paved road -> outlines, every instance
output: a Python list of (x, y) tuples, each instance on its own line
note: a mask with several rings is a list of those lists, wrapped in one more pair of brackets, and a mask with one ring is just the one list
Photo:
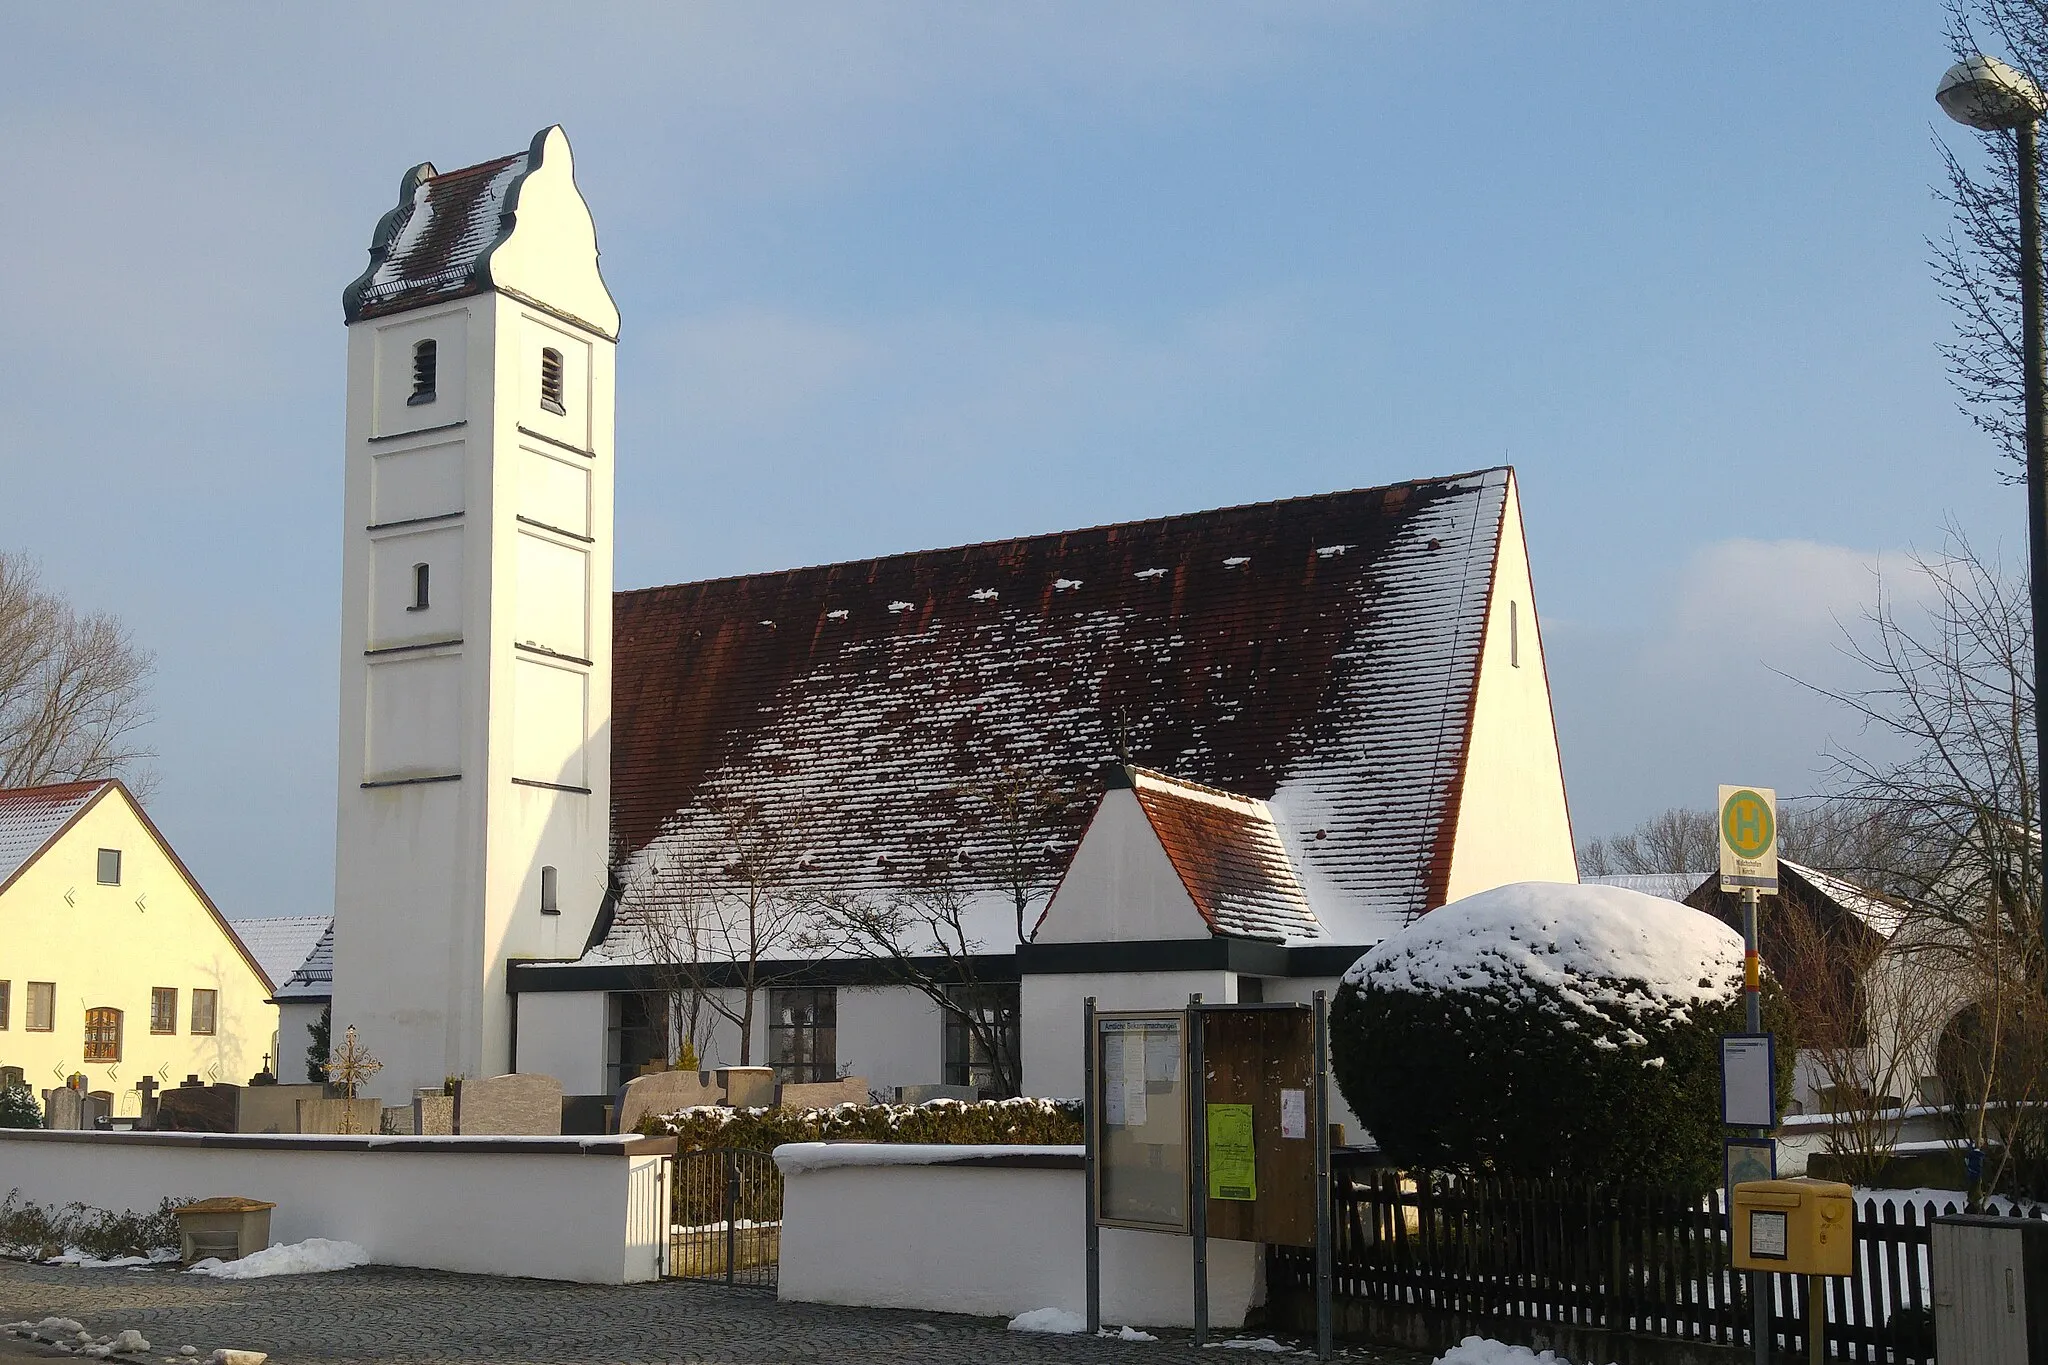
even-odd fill
[[(385, 1268), (237, 1282), (160, 1271), (66, 1270), (0, 1261), (0, 1322), (54, 1315), (76, 1318), (96, 1334), (136, 1327), (152, 1342), (154, 1361), (180, 1344), (265, 1350), (279, 1362), (359, 1362), (363, 1365), (482, 1360), (499, 1365), (600, 1365), (607, 1362), (702, 1362), (706, 1365), (852, 1365), (856, 1362), (915, 1362), (944, 1365), (1044, 1362), (1052, 1365), (1182, 1365), (1293, 1359), (1243, 1352), (1196, 1352), (1186, 1339), (1139, 1343), (1007, 1332), (1000, 1320), (780, 1303), (765, 1295), (683, 1282), (604, 1287)], [(1348, 1361), (1378, 1365), (1415, 1365), (1428, 1357), (1350, 1353)]]

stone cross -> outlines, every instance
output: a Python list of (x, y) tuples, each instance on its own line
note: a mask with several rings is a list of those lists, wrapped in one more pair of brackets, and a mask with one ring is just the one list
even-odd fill
[(157, 1079), (151, 1075), (146, 1075), (133, 1086), (141, 1094), (139, 1127), (152, 1128), (156, 1118), (156, 1094), (158, 1087)]

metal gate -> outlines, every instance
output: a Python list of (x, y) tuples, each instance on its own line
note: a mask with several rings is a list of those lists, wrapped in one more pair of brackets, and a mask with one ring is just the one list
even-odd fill
[(782, 1212), (782, 1178), (770, 1153), (756, 1150), (721, 1148), (678, 1154), (670, 1159), (670, 1226), (665, 1274), (672, 1278), (718, 1281), (733, 1287), (776, 1288)]

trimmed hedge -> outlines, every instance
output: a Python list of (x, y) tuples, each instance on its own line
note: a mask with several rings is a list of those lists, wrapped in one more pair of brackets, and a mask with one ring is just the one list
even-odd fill
[(675, 1136), (682, 1152), (727, 1147), (766, 1151), (785, 1143), (834, 1140), (849, 1140), (948, 1145), (979, 1144), (1071, 1145), (1082, 1142), (1080, 1101), (1015, 1098), (991, 1101), (934, 1100), (921, 1105), (843, 1104), (827, 1108), (734, 1108), (703, 1106), (643, 1118), (636, 1131), (649, 1136)]

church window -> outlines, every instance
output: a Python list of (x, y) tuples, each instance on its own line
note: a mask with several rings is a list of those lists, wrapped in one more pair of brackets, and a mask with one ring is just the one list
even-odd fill
[(769, 1059), (778, 1081), (786, 1083), (828, 1082), (837, 1079), (836, 1048), (836, 992), (829, 987), (770, 990)]
[(540, 897), (540, 912), (544, 915), (559, 915), (557, 891), (558, 881), (557, 868), (553, 866), (544, 866), (541, 870)]
[(117, 849), (100, 848), (97, 855), (97, 882), (102, 885), (119, 885), (121, 881), (121, 851)]
[(109, 1007), (97, 1007), (85, 1011), (84, 1061), (91, 1063), (111, 1063), (120, 1061), (122, 1038), (122, 1011)]
[[(1018, 1074), (1018, 1020), (1020, 1009), (1020, 986), (976, 984), (947, 987), (948, 1007), (944, 1013), (944, 1082), (949, 1085), (971, 1086), (995, 1097), (1008, 1098), (1008, 1094), (999, 1092), (991, 1045), (1000, 1050), (1007, 1085), (1014, 1088)], [(979, 1023), (979, 1029), (970, 1025), (970, 1017)]]
[(565, 414), (563, 358), (559, 350), (552, 348), (544, 348), (541, 353), (541, 405), (545, 410), (560, 415)]
[(215, 1034), (217, 1011), (217, 990), (205, 988), (195, 988), (192, 993), (190, 1031), (193, 1035), (208, 1036)]
[(436, 401), (438, 347), (436, 340), (428, 339), (414, 344), (413, 356), (412, 391), (407, 401), (409, 406), (428, 404)]
[(427, 610), (430, 604), (430, 572), (429, 565), (425, 563), (416, 563), (413, 567), (412, 603), (406, 610), (414, 612)]
[(28, 1031), (49, 1032), (54, 1030), (55, 983), (30, 981), (27, 985), (27, 1001), (25, 1027)]
[(155, 986), (152, 990), (150, 1024), (150, 1030), (153, 1035), (172, 1034), (176, 1033), (177, 1007), (177, 988)]
[(0, 980), (0, 1031), (5, 1031), (10, 1027), (11, 1017), (11, 981)]

